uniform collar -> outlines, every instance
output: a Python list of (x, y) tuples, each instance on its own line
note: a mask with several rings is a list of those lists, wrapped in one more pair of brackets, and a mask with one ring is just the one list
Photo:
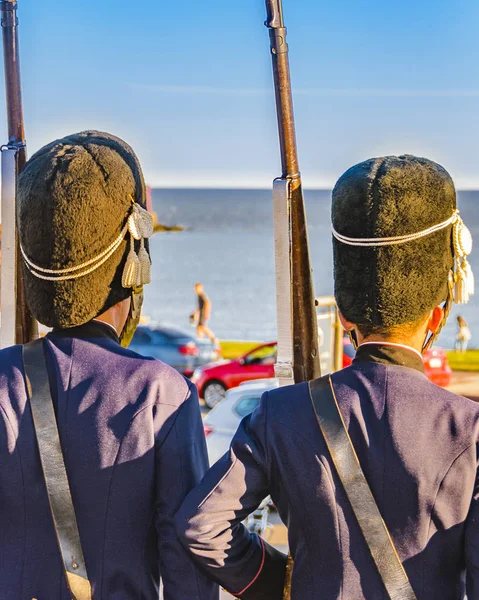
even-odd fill
[(424, 373), (424, 366), (421, 354), (415, 349), (405, 345), (385, 342), (366, 342), (359, 347), (353, 362), (370, 362), (402, 366), (412, 368)]
[(62, 329), (55, 329), (51, 332), (56, 336), (68, 338), (93, 339), (98, 338), (110, 339), (119, 344), (120, 341), (115, 329), (107, 323), (95, 319), (77, 327)]

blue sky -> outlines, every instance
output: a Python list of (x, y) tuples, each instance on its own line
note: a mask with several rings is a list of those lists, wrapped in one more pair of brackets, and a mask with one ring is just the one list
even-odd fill
[[(144, 1), (137, 3), (124, 0), (19, 0), (22, 70), (28, 144), (30, 153), (54, 138), (87, 128), (106, 129), (129, 140), (141, 158), (148, 182), (155, 186), (267, 187), (280, 170), (267, 31), (263, 25), (265, 12), (263, 0)], [(424, 155), (443, 163), (452, 173), (459, 188), (479, 188), (479, 82), (477, 78), (479, 54), (479, 3), (475, 0), (403, 0), (399, 2), (372, 0), (284, 0), (284, 11), (289, 33), (300, 159), (306, 187), (329, 187), (348, 166), (374, 155), (408, 153)], [(6, 140), (5, 124), (2, 118), (0, 135)]]

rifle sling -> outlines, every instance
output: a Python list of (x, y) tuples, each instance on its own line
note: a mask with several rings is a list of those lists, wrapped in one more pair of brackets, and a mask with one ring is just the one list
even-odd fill
[(417, 600), (386, 525), (379, 510), (361, 467), (353, 445), (340, 412), (330, 376), (309, 382), (310, 397), (316, 417), (333, 462), (381, 578), (391, 600)]
[(23, 345), (23, 360), (27, 392), (30, 404), (38, 446), (53, 522), (62, 559), (67, 583), (74, 600), (91, 600), (92, 596), (85, 563), (69, 484), (64, 461), (49, 383), (42, 339)]

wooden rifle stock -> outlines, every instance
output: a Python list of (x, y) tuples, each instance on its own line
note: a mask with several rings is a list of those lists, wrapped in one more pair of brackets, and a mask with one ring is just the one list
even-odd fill
[(304, 200), (302, 188), (297, 149), (288, 52), (281, 0), (266, 0), (267, 18), (265, 25), (269, 28), (273, 68), (282, 168), (282, 175), (281, 179), (288, 182), (289, 196), (290, 232), (291, 247), (290, 251), (291, 275), (293, 349), (294, 356), (293, 363), (294, 379), (296, 383), (312, 380), (320, 376), (320, 368), (318, 342), (318, 330), (312, 276)]
[[(16, 167), (18, 176), (23, 169), (26, 161), (26, 151), (21, 86), (18, 37), (17, 0), (0, 0), (0, 9), (3, 44), (5, 75), (7, 113), (9, 142), (5, 146), (16, 150)], [(16, 278), (16, 343), (26, 343), (37, 337), (37, 326), (28, 309), (26, 303), (21, 261), (17, 259), (20, 255), (17, 242)]]

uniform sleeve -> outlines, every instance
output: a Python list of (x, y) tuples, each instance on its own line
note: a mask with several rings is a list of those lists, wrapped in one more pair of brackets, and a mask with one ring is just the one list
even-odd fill
[(179, 542), (175, 531), (173, 519), (176, 512), (187, 494), (201, 479), (208, 467), (206, 446), (196, 387), (189, 384), (189, 396), (180, 407), (168, 435), (156, 452), (156, 463), (157, 473), (156, 480), (157, 514), (156, 512), (160, 562), (160, 573), (163, 584), (163, 600), (218, 600), (219, 593), (218, 586), (200, 572), (188, 554)]
[(257, 508), (263, 499), (269, 494), (267, 445), (266, 440), (266, 405), (267, 395), (265, 393), (257, 410), (242, 421), (233, 439), (229, 452), (212, 467), (203, 480), (188, 496), (176, 517), (176, 528), (181, 541), (204, 571), (232, 594), (244, 600), (276, 599), (281, 600), (284, 583), (287, 557), (266, 543), (258, 535), (249, 533), (242, 523), (243, 519)]
[(475, 486), (470, 509), (466, 523), (465, 540), (466, 579), (467, 596), (468, 600), (479, 600), (479, 447), (475, 449), (478, 456), (478, 468), (476, 474)]

